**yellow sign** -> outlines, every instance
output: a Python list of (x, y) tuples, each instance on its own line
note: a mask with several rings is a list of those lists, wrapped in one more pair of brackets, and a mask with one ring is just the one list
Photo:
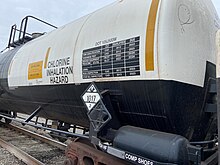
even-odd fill
[(40, 62), (36, 62), (29, 64), (28, 71), (28, 80), (37, 79), (43, 78), (42, 77), (42, 73), (43, 61), (38, 61)]

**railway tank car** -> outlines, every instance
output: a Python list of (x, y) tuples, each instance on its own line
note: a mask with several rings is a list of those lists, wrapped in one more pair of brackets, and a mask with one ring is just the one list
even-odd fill
[(40, 107), (42, 109), (38, 115), (48, 118), (82, 126), (89, 128), (89, 121), (87, 115), (87, 110), (81, 99), (81, 96), (90, 83), (94, 82), (101, 92), (108, 91), (110, 100), (104, 104), (111, 104), (110, 112), (113, 116), (111, 128), (117, 129), (125, 125), (129, 125), (182, 135), (190, 140), (204, 140), (207, 136), (215, 133), (214, 124), (215, 114), (205, 112), (210, 99), (209, 89), (215, 81), (215, 33), (220, 26), (218, 17), (210, 1), (204, 0), (119, 0), (106, 7), (66, 25), (1, 54), (0, 59), (0, 86), (1, 90), (0, 105), (2, 112), (10, 111), (30, 114)]

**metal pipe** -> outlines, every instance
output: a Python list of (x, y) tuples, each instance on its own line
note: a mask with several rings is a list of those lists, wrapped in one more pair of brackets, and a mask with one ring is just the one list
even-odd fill
[(19, 123), (31, 126), (36, 128), (43, 129), (54, 132), (60, 133), (74, 137), (84, 138), (85, 139), (89, 139), (89, 136), (82, 135), (74, 133), (72, 133), (64, 131), (51, 128), (45, 127), (41, 125), (37, 125), (29, 123), (27, 123), (24, 121), (17, 119), (13, 118), (0, 114), (0, 117), (14, 121), (18, 122)]
[[(14, 29), (16, 29), (16, 24), (11, 27), (10, 37), (8, 43), (8, 49), (10, 47), (12, 38), (13, 38), (14, 41), (15, 32)], [(14, 32), (14, 33), (13, 34), (13, 32)], [(14, 35), (14, 36), (13, 37), (13, 35)]]
[(206, 141), (192, 142), (189, 143), (192, 145), (207, 145), (216, 143), (219, 141), (216, 139), (212, 139), (214, 140)]
[(24, 31), (22, 39), (21, 38), (22, 43), (24, 43), (26, 31), (28, 23), (28, 17), (26, 17), (25, 21), (24, 30), (22, 31)]
[[(20, 27), (19, 40), (24, 40), (24, 39), (26, 32), (28, 20), (30, 18), (34, 19), (38, 21), (54, 28), (57, 29), (57, 27), (51, 24), (36, 17), (32, 16), (28, 15), (30, 16), (26, 16), (26, 17), (22, 19)], [(21, 33), (23, 33), (23, 38), (21, 38)], [(25, 25), (24, 23), (25, 20)]]
[(28, 18), (26, 17), (24, 18), (23, 18), (21, 22), (20, 29), (19, 37), (18, 38), (20, 42), (21, 39), (21, 32), (25, 33), (25, 31), (23, 31), (23, 24), (26, 19)]
[(12, 43), (14, 43), (16, 34), (17, 27), (16, 23), (12, 28), (13, 28), (13, 38)]
[(42, 109), (42, 107), (40, 106), (24, 121), (27, 123), (35, 117)]
[(56, 29), (57, 27), (49, 23), (38, 18), (33, 16), (28, 16), (26, 17), (32, 18), (39, 21), (40, 22), (41, 22), (52, 27)]

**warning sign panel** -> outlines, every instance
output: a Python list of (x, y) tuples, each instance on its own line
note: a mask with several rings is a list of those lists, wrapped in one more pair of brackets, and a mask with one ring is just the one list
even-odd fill
[(97, 89), (93, 83), (91, 86), (90, 84), (90, 86), (82, 96), (82, 98), (86, 106), (89, 111), (93, 109), (98, 102), (100, 101), (101, 97)]
[(29, 64), (28, 71), (28, 80), (38, 79), (42, 78), (42, 71), (43, 61), (38, 61), (40, 62), (36, 62)]

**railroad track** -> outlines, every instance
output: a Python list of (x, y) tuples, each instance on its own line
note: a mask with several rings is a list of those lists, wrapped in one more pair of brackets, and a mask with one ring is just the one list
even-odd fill
[(42, 164), (51, 165), (60, 165), (64, 163), (65, 157), (65, 151), (66, 145), (57, 141), (38, 134), (20, 127), (11, 124), (7, 125), (3, 123), (0, 123), (1, 127), (0, 128), (0, 165), (11, 165), (9, 164), (18, 165), (26, 165), (24, 164), (33, 165), (44, 165)]

